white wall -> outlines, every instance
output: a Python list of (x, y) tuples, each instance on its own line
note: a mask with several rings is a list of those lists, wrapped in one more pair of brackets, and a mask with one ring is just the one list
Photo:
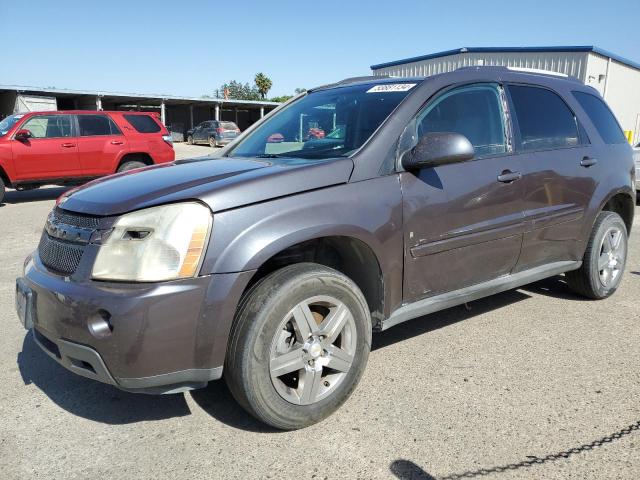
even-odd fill
[[(634, 144), (640, 142), (640, 70), (612, 60), (609, 64), (608, 58), (591, 53), (588, 60), (586, 84), (592, 86), (600, 91), (618, 119), (623, 129), (634, 132)], [(607, 64), (610, 65), (607, 73)]]

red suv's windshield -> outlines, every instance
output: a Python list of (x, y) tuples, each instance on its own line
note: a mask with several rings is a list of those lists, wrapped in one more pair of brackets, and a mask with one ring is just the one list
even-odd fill
[(11, 128), (25, 115), (18, 114), (16, 115), (11, 115), (3, 119), (0, 123), (0, 136), (6, 135)]

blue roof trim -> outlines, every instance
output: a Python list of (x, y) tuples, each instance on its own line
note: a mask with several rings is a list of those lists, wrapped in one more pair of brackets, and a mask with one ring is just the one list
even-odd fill
[(374, 70), (405, 64), (469, 52), (474, 53), (518, 52), (592, 52), (612, 59), (621, 63), (640, 70), (640, 63), (632, 61), (623, 57), (595, 46), (548, 46), (546, 47), (467, 47), (439, 52), (431, 54), (407, 58), (379, 64), (371, 65), (370, 68)]

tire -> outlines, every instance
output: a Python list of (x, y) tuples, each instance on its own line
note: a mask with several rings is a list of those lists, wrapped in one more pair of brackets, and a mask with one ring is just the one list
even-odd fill
[(213, 148), (217, 147), (217, 142), (214, 137), (210, 137), (209, 140), (209, 145), (212, 149)]
[(602, 211), (597, 217), (588, 241), (581, 268), (565, 274), (568, 285), (575, 292), (590, 299), (603, 299), (612, 295), (618, 288), (622, 279), (628, 251), (628, 236), (625, 223), (617, 213), (606, 211)]
[(192, 145), (194, 144), (192, 135), (188, 135), (187, 138), (187, 143), (188, 145)]
[(0, 205), (1, 203), (2, 205), (5, 194), (6, 189), (5, 184), (2, 178), (0, 176)]
[[(288, 430), (300, 429), (321, 421), (339, 408), (356, 388), (366, 365), (371, 345), (371, 320), (367, 304), (359, 288), (347, 277), (332, 269), (312, 263), (301, 263), (282, 268), (259, 281), (244, 295), (237, 310), (229, 340), (224, 375), (230, 390), (236, 400), (255, 418), (277, 429)], [(331, 319), (321, 328), (324, 317)], [(327, 325), (336, 326), (333, 331)], [(289, 363), (282, 360), (287, 356)]]
[(123, 172), (139, 168), (142, 168), (147, 166), (144, 162), (138, 161), (126, 161), (117, 169), (117, 173)]

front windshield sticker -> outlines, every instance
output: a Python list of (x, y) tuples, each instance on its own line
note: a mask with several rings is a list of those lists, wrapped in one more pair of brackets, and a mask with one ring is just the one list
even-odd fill
[(412, 88), (417, 84), (413, 83), (403, 83), (399, 84), (383, 84), (377, 85), (367, 90), (367, 93), (396, 92), (406, 92)]

